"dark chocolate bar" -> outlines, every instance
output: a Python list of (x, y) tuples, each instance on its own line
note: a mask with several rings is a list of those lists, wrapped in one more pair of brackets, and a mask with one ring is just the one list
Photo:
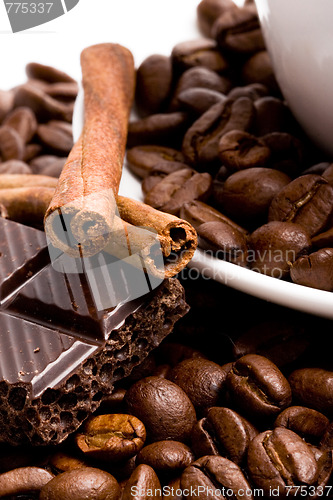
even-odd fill
[[(166, 280), (155, 290), (136, 300), (128, 301), (105, 310), (98, 309), (85, 274), (80, 272), (66, 273), (55, 269), (50, 262), (44, 233), (11, 221), (0, 219), (0, 229), (3, 235), (1, 246), (0, 269), (0, 289), (1, 297), (0, 320), (0, 441), (16, 445), (28, 442), (35, 444), (59, 443), (78, 427), (100, 404), (103, 398), (112, 392), (114, 382), (128, 375), (171, 330), (175, 322), (188, 311), (184, 300), (182, 287), (176, 279)], [(59, 269), (65, 270), (60, 261)]]

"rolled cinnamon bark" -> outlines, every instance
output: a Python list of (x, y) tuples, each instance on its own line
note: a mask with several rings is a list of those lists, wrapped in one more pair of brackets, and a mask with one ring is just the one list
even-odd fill
[(118, 191), (125, 151), (128, 120), (134, 93), (134, 66), (132, 54), (125, 48), (116, 44), (101, 44), (86, 48), (81, 55), (85, 114), (83, 130), (80, 138), (73, 148), (70, 154), (59, 179), (55, 194), (46, 213), (44, 223), (46, 232), (53, 245), (74, 257), (82, 256), (87, 257), (94, 255), (104, 248), (110, 240), (116, 208), (115, 197)]
[(9, 189), (0, 189), (0, 216), (22, 223), (38, 227), (42, 227), (44, 215), (52, 197), (54, 192), (54, 188), (35, 186), (29, 187), (21, 187)]
[(5, 189), (25, 187), (35, 186), (44, 187), (55, 188), (58, 182), (56, 178), (44, 175), (24, 174), (0, 174), (0, 189)]
[(161, 212), (145, 204), (135, 200), (118, 195), (117, 202), (118, 209), (121, 219), (137, 227), (148, 228), (156, 232), (160, 243), (165, 262), (164, 277), (172, 277), (181, 271), (193, 257), (197, 244), (197, 235), (195, 230), (188, 222), (177, 217), (166, 213)]

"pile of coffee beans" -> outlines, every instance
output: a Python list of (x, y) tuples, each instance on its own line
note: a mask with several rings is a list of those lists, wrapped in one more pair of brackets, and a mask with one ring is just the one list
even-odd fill
[(129, 125), (127, 160), (129, 168), (142, 179), (142, 187), (146, 203), (158, 209), (181, 217), (191, 222), (198, 232), (200, 247), (212, 255), (267, 275), (324, 290), (333, 291), (333, 164), (309, 140), (294, 119), (277, 84), (261, 31), (255, 5), (250, 1), (240, 8), (230, 0), (202, 0), (197, 9), (199, 26), (205, 38), (178, 43), (169, 57), (155, 54), (144, 60), (137, 71), (136, 106), (140, 118)]
[(26, 69), (28, 78), (27, 82), (11, 90), (0, 90), (0, 174), (40, 174), (55, 177), (59, 176), (68, 155), (73, 145), (72, 128), (71, 124), (74, 105), (78, 90), (78, 85), (70, 76), (54, 68), (36, 63), (29, 63)]
[(101, 500), (195, 499), (204, 500), (302, 497), (307, 498), (333, 498), (332, 452), (333, 448), (333, 368), (331, 354), (327, 348), (331, 334), (331, 322), (284, 309), (237, 292), (211, 280), (191, 279), (184, 272), (183, 283), (192, 309), (166, 341), (125, 379), (119, 382), (115, 391), (75, 434), (56, 447), (19, 449), (4, 447), (0, 450), (0, 498), (54, 500), (96, 499)]

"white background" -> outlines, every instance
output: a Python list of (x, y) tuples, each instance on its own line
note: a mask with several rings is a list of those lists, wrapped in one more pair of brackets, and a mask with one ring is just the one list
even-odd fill
[[(24, 67), (27, 62), (35, 61), (54, 66), (67, 72), (76, 79), (80, 78), (79, 56), (82, 49), (88, 45), (104, 42), (121, 43), (133, 52), (137, 65), (149, 54), (158, 53), (168, 55), (175, 43), (200, 36), (196, 23), (196, 10), (199, 0), (81, 0), (77, 6), (65, 15), (38, 27), (20, 33), (12, 34), (3, 1), (0, 0), (0, 88), (7, 89), (25, 81)], [(235, 0), (239, 4), (243, 0)]]

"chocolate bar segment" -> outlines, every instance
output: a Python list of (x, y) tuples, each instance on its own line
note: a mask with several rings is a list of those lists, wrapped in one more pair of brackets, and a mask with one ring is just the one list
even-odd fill
[(0, 230), (1, 234), (0, 245), (0, 304), (3, 305), (6, 300), (21, 287), (48, 263), (49, 259), (45, 234), (32, 228), (4, 219), (0, 218)]

